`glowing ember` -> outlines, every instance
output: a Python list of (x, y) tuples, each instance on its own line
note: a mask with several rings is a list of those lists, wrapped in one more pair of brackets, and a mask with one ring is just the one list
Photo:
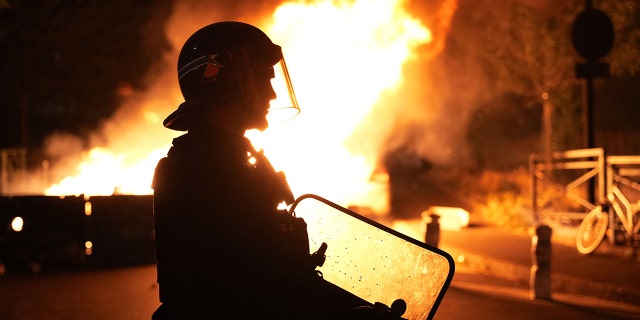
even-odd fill
[[(285, 2), (275, 11), (271, 24), (263, 29), (282, 47), (302, 111), (294, 120), (283, 123), (273, 123), (266, 132), (251, 132), (247, 134), (257, 147), (263, 148), (277, 169), (285, 171), (294, 194), (316, 193), (344, 205), (364, 205), (385, 212), (387, 204), (386, 181), (371, 181), (377, 163), (377, 150), (371, 150), (371, 154), (354, 154), (345, 147), (345, 140), (351, 139), (356, 127), (373, 126), (381, 133), (362, 142), (371, 145), (381, 144), (389, 125), (365, 124), (368, 116), (376, 104), (384, 92), (395, 90), (402, 85), (402, 67), (417, 46), (431, 41), (431, 32), (405, 11), (402, 0), (390, 1), (386, 0)], [(76, 176), (66, 177), (46, 190), (47, 195), (67, 195), (72, 194), (105, 195), (116, 193), (148, 194), (153, 170), (158, 159), (166, 154), (168, 140), (165, 135), (149, 137), (145, 148), (154, 143), (158, 147), (146, 156), (136, 159), (133, 155), (97, 148), (92, 149), (78, 167)], [(158, 122), (167, 110), (152, 112), (146, 110), (144, 118), (147, 122), (151, 114), (156, 126), (161, 127)], [(174, 78), (171, 83), (172, 88), (164, 91), (178, 92), (177, 82)], [(174, 101), (162, 101), (163, 106), (177, 106)], [(174, 47), (179, 48), (187, 35)], [(147, 135), (157, 134), (149, 131)]]

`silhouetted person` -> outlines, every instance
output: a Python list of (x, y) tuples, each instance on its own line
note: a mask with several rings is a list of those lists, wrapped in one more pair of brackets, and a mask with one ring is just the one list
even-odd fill
[[(175, 139), (166, 157), (158, 163), (154, 178), (154, 204), (158, 283), (161, 305), (153, 315), (153, 319), (257, 318), (276, 319), (334, 318), (335, 314), (353, 306), (353, 302), (343, 298), (318, 276), (309, 248), (305, 222), (277, 209), (280, 202), (291, 203), (293, 198), (282, 175), (275, 172), (264, 156), (256, 151), (244, 136), (246, 129), (267, 129), (266, 114), (275, 95), (271, 82), (275, 67), (284, 62), (281, 50), (260, 30), (250, 25), (237, 22), (218, 22), (200, 29), (187, 40), (180, 53), (178, 61), (179, 85), (185, 100), (163, 123), (166, 128), (188, 132)], [(297, 107), (294, 95), (290, 94), (293, 106)]]

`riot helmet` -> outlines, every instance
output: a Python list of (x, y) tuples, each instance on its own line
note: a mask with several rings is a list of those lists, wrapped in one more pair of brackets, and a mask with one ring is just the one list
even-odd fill
[[(180, 89), (185, 100), (178, 108), (162, 122), (166, 128), (181, 131), (187, 131), (191, 120), (199, 112), (198, 108), (211, 108), (215, 105), (231, 102), (238, 102), (246, 112), (254, 112), (260, 105), (265, 103), (265, 95), (273, 95), (266, 99), (272, 100), (277, 96), (288, 95), (288, 105), (278, 108), (293, 108), (298, 113), (299, 109), (280, 46), (274, 44), (264, 32), (249, 24), (233, 21), (225, 21), (211, 24), (200, 29), (189, 37), (180, 51), (177, 68)], [(271, 81), (265, 87), (265, 77)], [(273, 101), (271, 101), (270, 110), (274, 109)]]

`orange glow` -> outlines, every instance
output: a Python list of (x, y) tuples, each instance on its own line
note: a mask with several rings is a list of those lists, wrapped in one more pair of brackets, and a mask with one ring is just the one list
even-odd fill
[(85, 244), (85, 254), (88, 256), (92, 254), (93, 246), (92, 242), (90, 241), (86, 241)]
[(85, 214), (86, 216), (90, 216), (92, 213), (92, 203), (90, 201), (86, 201), (85, 204)]
[[(343, 205), (358, 205), (367, 206), (379, 212), (387, 211), (387, 183), (376, 170), (379, 150), (375, 148), (367, 154), (355, 154), (345, 146), (346, 139), (352, 139), (356, 128), (365, 125), (375, 127), (376, 136), (358, 138), (368, 145), (380, 145), (391, 127), (392, 118), (387, 119), (387, 123), (366, 123), (369, 114), (379, 101), (383, 94), (396, 91), (403, 83), (402, 67), (405, 62), (412, 58), (417, 47), (432, 41), (432, 33), (404, 9), (404, 1), (374, 0), (342, 1), (321, 1), (287, 2), (278, 7), (268, 25), (260, 25), (274, 42), (282, 46), (295, 91), (301, 107), (301, 113), (293, 120), (283, 123), (274, 123), (264, 132), (248, 132), (247, 135), (257, 147), (263, 149), (276, 168), (285, 172), (295, 196), (307, 193), (316, 193)], [(173, 71), (160, 77), (159, 92), (154, 99), (165, 99), (147, 103), (138, 117), (138, 132), (133, 134), (113, 124), (105, 129), (123, 140), (113, 148), (93, 148), (86, 155), (73, 174), (48, 187), (45, 193), (49, 195), (110, 195), (115, 193), (138, 194), (149, 194), (155, 164), (168, 150), (169, 134), (155, 131), (162, 128), (161, 121), (170, 109), (158, 110), (158, 106), (176, 106), (180, 102), (178, 86)], [(144, 145), (147, 155), (128, 152), (138, 145)], [(117, 117), (125, 118), (132, 116), (122, 111)], [(155, 126), (153, 130), (145, 130), (142, 124)], [(176, 48), (187, 38), (185, 33)], [(133, 97), (131, 104), (139, 103)]]
[(45, 195), (101, 195), (124, 194), (151, 194), (151, 182), (154, 168), (158, 160), (165, 155), (167, 149), (161, 148), (152, 151), (147, 157), (140, 159), (129, 159), (126, 153), (116, 154), (102, 148), (94, 148), (89, 151), (85, 160), (80, 163), (77, 169), (79, 174), (73, 176), (69, 176), (45, 190)]
[(340, 1), (318, 1), (311, 3), (286, 3), (280, 6), (273, 16), (274, 21), (266, 30), (275, 42), (282, 45), (288, 67), (302, 111), (296, 118), (289, 122), (273, 125), (265, 133), (251, 132), (247, 135), (257, 146), (262, 147), (277, 169), (284, 170), (295, 195), (314, 192), (344, 205), (366, 205), (381, 213), (387, 210), (387, 186), (384, 179), (372, 179), (378, 161), (377, 154), (354, 154), (345, 146), (345, 142), (366, 119), (374, 106), (384, 92), (396, 90), (402, 83), (402, 64), (412, 57), (412, 49), (431, 40), (430, 32), (402, 8), (402, 1), (367, 1), (350, 2)]

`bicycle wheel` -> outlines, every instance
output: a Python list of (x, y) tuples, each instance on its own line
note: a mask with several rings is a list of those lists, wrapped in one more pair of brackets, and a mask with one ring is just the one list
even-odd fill
[(583, 254), (588, 254), (594, 251), (602, 241), (606, 232), (608, 224), (608, 218), (606, 210), (603, 212), (603, 206), (599, 205), (585, 216), (577, 231), (576, 244), (578, 251)]

